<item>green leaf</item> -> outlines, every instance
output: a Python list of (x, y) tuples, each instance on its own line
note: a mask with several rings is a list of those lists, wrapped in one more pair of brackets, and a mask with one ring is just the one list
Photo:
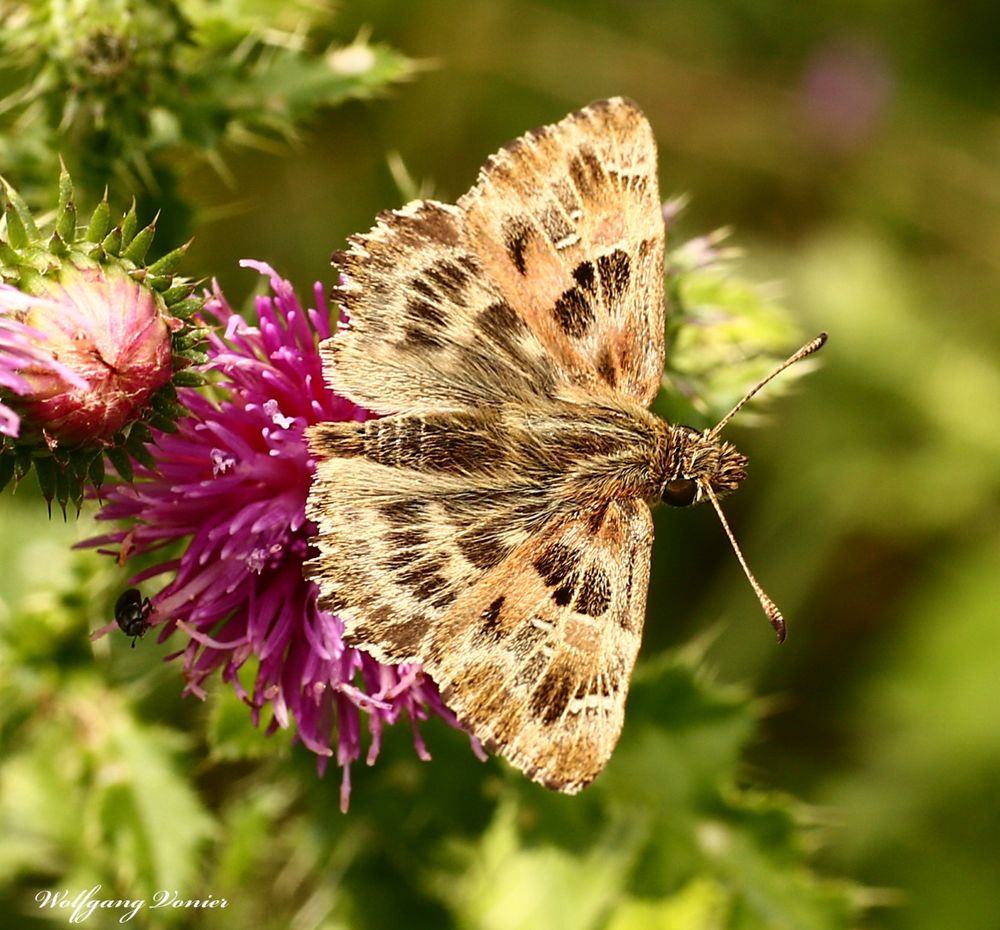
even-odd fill
[[(179, 266), (184, 256), (191, 245), (191, 240), (167, 253), (149, 266), (147, 270), (150, 274), (158, 276), (168, 276), (173, 274)], [(168, 303), (172, 302), (168, 297)]]
[(56, 494), (57, 474), (58, 469), (53, 458), (48, 456), (38, 458), (34, 460), (35, 469), (41, 491), (45, 500), (51, 504)]
[(107, 785), (97, 800), (96, 806), (108, 853), (124, 872), (126, 882), (130, 871), (135, 884), (150, 896), (162, 887), (189, 887), (198, 874), (197, 849), (213, 831), (213, 821), (192, 789), (176, 759), (177, 736), (160, 728), (147, 726), (121, 716), (109, 733), (103, 763), (106, 767), (119, 760), (122, 766), (117, 780)]
[(120, 226), (116, 226), (101, 240), (100, 245), (106, 254), (112, 256), (118, 256), (121, 248), (122, 240), (122, 230)]
[[(288, 756), (292, 736), (290, 731), (280, 729), (270, 736), (265, 732), (267, 727), (255, 727), (245, 705), (229, 685), (215, 689), (210, 707), (206, 734), (213, 758), (217, 760), (231, 761)], [(244, 673), (249, 677), (256, 663), (252, 662)]]

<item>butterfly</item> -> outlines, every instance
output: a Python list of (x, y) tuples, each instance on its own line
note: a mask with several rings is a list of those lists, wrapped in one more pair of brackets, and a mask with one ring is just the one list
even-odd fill
[[(655, 141), (648, 121), (633, 101), (601, 100), (512, 141), (487, 160), (474, 187), (453, 205), (423, 199), (379, 215), (375, 226), (332, 257), (342, 276), (333, 296), (346, 315), (339, 331), (320, 346), (329, 387), (381, 418), (316, 424), (308, 434), (316, 468), (306, 511), (318, 529), (306, 573), (319, 587), (319, 605), (343, 619), (346, 641), (385, 663), (421, 663), (465, 727), (486, 746), (547, 787), (573, 794), (601, 773), (618, 739), (643, 625), (653, 537), (650, 504), (712, 502), (779, 637), (785, 632), (781, 615), (750, 573), (717, 503), (745, 478), (746, 458), (717, 435), (745, 399), (711, 431), (671, 425), (646, 410), (661, 386), (664, 361), (664, 221), (658, 189)], [(808, 344), (765, 379), (819, 348), (825, 335)]]

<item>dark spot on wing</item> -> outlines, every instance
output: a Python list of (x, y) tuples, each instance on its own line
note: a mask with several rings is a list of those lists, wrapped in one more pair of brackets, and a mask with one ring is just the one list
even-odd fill
[(602, 503), (589, 513), (587, 517), (587, 528), (590, 534), (596, 536), (600, 531), (605, 521), (607, 514), (609, 505), (606, 503)]
[(628, 286), (630, 278), (630, 260), (628, 254), (619, 248), (608, 254), (600, 256), (597, 260), (597, 268), (603, 289), (606, 306), (610, 306), (620, 300)]
[(546, 632), (531, 622), (523, 622), (512, 635), (508, 643), (508, 647), (518, 659), (526, 659), (547, 636)]
[(416, 291), (424, 297), (430, 300), (437, 300), (439, 296), (436, 290), (429, 285), (423, 278), (413, 278), (410, 282), (410, 289)]
[(449, 603), (455, 596), (450, 590), (448, 579), (444, 576), (436, 572), (430, 572), (423, 579), (420, 584), (414, 586), (412, 590), (415, 597), (419, 600), (428, 600), (434, 597), (439, 600), (443, 597), (447, 598), (445, 603)]
[(416, 237), (455, 246), (460, 236), (456, 217), (447, 211), (442, 205), (425, 201), (416, 212), (406, 216), (391, 212), (378, 215), (405, 240)]
[[(428, 579), (439, 577), (438, 573), (446, 566), (446, 559), (440, 557), (422, 560), (405, 571), (400, 572), (397, 576), (397, 581), (401, 584), (415, 590), (425, 584)], [(446, 583), (445, 579), (440, 578), (441, 585)], [(440, 587), (436, 582), (432, 582), (433, 587)]]
[[(320, 608), (328, 613), (335, 614), (350, 606), (349, 602), (340, 590), (335, 590), (319, 597), (318, 602)], [(317, 577), (314, 573), (313, 577)]]
[(594, 285), (595, 279), (594, 265), (589, 261), (581, 261), (573, 271), (573, 277), (579, 285), (594, 294), (595, 289)]
[(566, 708), (574, 690), (573, 679), (569, 673), (562, 669), (555, 668), (548, 671), (533, 692), (529, 707), (530, 712), (546, 724), (552, 724), (559, 720)]
[(426, 299), (411, 297), (406, 301), (406, 311), (411, 321), (415, 323), (425, 323), (439, 327), (445, 324), (446, 318), (441, 309)]
[[(550, 660), (541, 652), (535, 652), (527, 658), (519, 668), (514, 679), (515, 687), (531, 686), (540, 680)], [(517, 640), (511, 640), (512, 648)]]
[(585, 145), (580, 148), (579, 153), (569, 160), (569, 174), (577, 188), (584, 195), (593, 194), (604, 182), (604, 171), (597, 156), (589, 146)]
[(382, 560), (383, 566), (390, 571), (396, 571), (403, 568), (412, 563), (415, 557), (413, 553), (405, 551), (395, 550), (391, 552), (391, 554)]
[(578, 287), (574, 287), (567, 290), (557, 299), (552, 311), (554, 318), (565, 334), (573, 338), (579, 338), (585, 334), (595, 319), (594, 311), (582, 290)]
[(613, 388), (617, 386), (617, 371), (609, 349), (606, 345), (601, 347), (596, 363), (596, 367), (597, 373), (606, 384)]
[(501, 563), (512, 551), (513, 547), (502, 542), (499, 535), (503, 528), (486, 524), (465, 532), (457, 537), (457, 545), (462, 556), (475, 567), (485, 570), (492, 568)]
[(430, 332), (420, 327), (412, 326), (404, 327), (404, 337), (403, 344), (408, 347), (421, 350), (434, 349), (444, 348), (445, 342), (441, 337)]
[(525, 252), (532, 233), (531, 227), (521, 220), (514, 218), (509, 218), (504, 221), (502, 229), (505, 249), (511, 261), (521, 275), (526, 275), (526, 263)]
[(426, 501), (417, 499), (404, 499), (387, 503), (381, 507), (382, 516), (392, 525), (398, 527), (409, 527), (415, 522), (425, 519), (428, 505)]
[(551, 242), (555, 244), (574, 233), (574, 229), (561, 210), (554, 206), (548, 206), (543, 211), (540, 218), (541, 224)]
[(561, 543), (554, 543), (536, 558), (534, 566), (548, 587), (554, 587), (576, 570), (580, 557), (580, 552)]
[(452, 261), (445, 259), (437, 262), (425, 272), (426, 277), (439, 287), (441, 293), (446, 295), (456, 302), (461, 302), (462, 292), (468, 281), (468, 273)]
[(357, 643), (377, 643), (383, 648), (390, 659), (400, 660), (412, 656), (418, 652), (428, 629), (428, 618), (422, 614), (407, 615), (387, 605), (382, 605), (368, 610), (364, 621), (356, 627), (349, 641)]
[(456, 600), (458, 593), (449, 586), (434, 596), (430, 598), (429, 602), (431, 606), (437, 609), (443, 609), (449, 606)]
[(610, 605), (611, 597), (611, 587), (607, 574), (599, 566), (591, 566), (586, 570), (580, 583), (574, 608), (578, 613), (593, 617), (599, 617), (606, 613)]
[(500, 615), (502, 607), (505, 601), (505, 596), (501, 595), (492, 601), (490, 605), (484, 610), (480, 616), (480, 631), (484, 634), (491, 636), (499, 636), (500, 630)]
[(391, 546), (399, 548), (416, 548), (426, 545), (429, 540), (426, 530), (416, 527), (394, 532), (387, 536), (387, 541)]
[(509, 350), (513, 348), (515, 339), (527, 331), (527, 326), (524, 320), (506, 300), (499, 300), (490, 305), (477, 316), (477, 324), (483, 333), (498, 344)]
[(461, 474), (479, 471), (489, 467), (497, 459), (497, 441), (474, 425), (457, 418), (438, 421), (422, 420), (413, 423), (413, 433), (408, 443), (419, 451), (414, 466), (424, 470), (439, 471), (451, 474)]
[(578, 578), (575, 572), (565, 578), (561, 585), (552, 592), (552, 599), (557, 606), (564, 607), (570, 603), (573, 597)]
[(567, 213), (580, 209), (580, 204), (571, 185), (562, 179), (554, 181), (552, 187), (553, 191), (560, 204)]

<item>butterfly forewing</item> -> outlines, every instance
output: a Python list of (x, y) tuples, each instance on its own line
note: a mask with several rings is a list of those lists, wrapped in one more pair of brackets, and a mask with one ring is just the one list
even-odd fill
[(593, 387), (604, 385), (648, 404), (657, 392), (663, 372), (663, 264), (664, 224), (657, 183), (655, 142), (648, 122), (633, 102), (619, 98), (595, 103), (552, 126), (542, 127), (516, 140), (489, 159), (476, 186), (459, 201), (469, 238), (506, 300), (517, 308), (563, 370), (570, 372), (574, 381)]

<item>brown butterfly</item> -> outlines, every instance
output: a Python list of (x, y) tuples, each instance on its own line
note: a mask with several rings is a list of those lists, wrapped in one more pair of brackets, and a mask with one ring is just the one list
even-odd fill
[[(310, 446), (318, 460), (307, 512), (319, 529), (307, 574), (319, 585), (321, 606), (343, 618), (347, 641), (386, 663), (421, 662), (464, 725), (487, 746), (549, 788), (575, 793), (602, 771), (618, 739), (643, 623), (653, 534), (649, 504), (660, 500), (677, 507), (709, 499), (732, 537), (717, 501), (745, 478), (746, 458), (717, 436), (745, 399), (711, 431), (671, 425), (646, 410), (661, 385), (664, 359), (664, 224), (656, 176), (656, 147), (650, 126), (634, 102), (618, 98), (598, 102), (512, 141), (487, 161), (475, 186), (454, 205), (422, 200), (380, 215), (376, 226), (332, 259), (343, 275), (334, 295), (350, 322), (321, 348), (331, 388), (381, 416), (365, 423), (323, 423), (310, 430)], [(738, 557), (780, 639), (785, 634), (782, 616), (754, 579), (733, 540)], [(810, 342), (758, 385), (821, 347), (825, 334)]]

